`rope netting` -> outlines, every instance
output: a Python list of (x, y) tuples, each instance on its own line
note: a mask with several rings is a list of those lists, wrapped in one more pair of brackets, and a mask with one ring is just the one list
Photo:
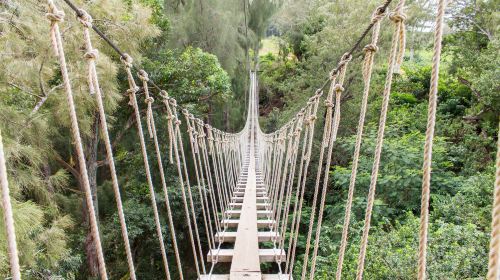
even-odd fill
[[(394, 25), (381, 107), (363, 227), (358, 258), (356, 278), (363, 279), (371, 220), (375, 197), (393, 77), (400, 70), (405, 48), (405, 0), (400, 0), (392, 12), (388, 12), (389, 0), (372, 12), (370, 24), (353, 48), (342, 56), (339, 63), (329, 74), (328, 81), (320, 87), (294, 117), (274, 132), (264, 133), (258, 122), (258, 93), (256, 72), (250, 72), (250, 95), (248, 103), (247, 120), (243, 129), (236, 133), (224, 132), (198, 118), (152, 81), (146, 71), (135, 68), (133, 58), (111, 43), (113, 48), (120, 54), (129, 85), (127, 92), (135, 120), (159, 246), (166, 279), (178, 278), (183, 279), (187, 269), (183, 264), (178, 243), (169, 191), (178, 186), (194, 268), (199, 279), (210, 279), (220, 259), (223, 244), (231, 243), (225, 238), (231, 231), (230, 222), (238, 211), (236, 193), (241, 191), (240, 184), (248, 174), (248, 158), (254, 157), (258, 185), (262, 185), (260, 205), (265, 217), (265, 229), (272, 245), (273, 259), (280, 279), (290, 279), (294, 273), (302, 279), (314, 279), (321, 242), (321, 232), (330, 182), (330, 168), (341, 120), (341, 109), (345, 78), (353, 53), (371, 29), (371, 42), (363, 48), (364, 56), (360, 73), (363, 83), (363, 90), (337, 264), (336, 279), (341, 280), (346, 249), (348, 245), (349, 228), (372, 75), (383, 19), (388, 15)], [(95, 212), (72, 90), (72, 86), (63, 47), (63, 40), (59, 27), (65, 15), (52, 0), (48, 0), (48, 18), (50, 22), (50, 38), (59, 64), (69, 109), (72, 137), (77, 155), (89, 218), (90, 228), (98, 259), (100, 278), (107, 279), (108, 275)], [(93, 48), (90, 30), (95, 30), (102, 35), (92, 24), (92, 18), (86, 11), (79, 9), (65, 0), (76, 13), (83, 29), (84, 57), (88, 65), (88, 90), (95, 96), (117, 210), (130, 278), (136, 280), (136, 273), (121, 196), (118, 172), (115, 164), (104, 104), (104, 97), (99, 86), (98, 51)], [(424, 156), (419, 254), (417, 266), (419, 279), (426, 279), (426, 259), (432, 148), (436, 114), (439, 68), (445, 0), (439, 0), (437, 13), (426, 138)], [(21, 279), (3, 148), (0, 137), (0, 175), (2, 191), (2, 204), (7, 234), (10, 267), (13, 279)], [(500, 155), (498, 154), (491, 245), (488, 279), (498, 279), (500, 255)], [(164, 237), (153, 176), (158, 171), (165, 206), (171, 245)], [(300, 274), (295, 268), (300, 229), (307, 232)], [(317, 156), (316, 174), (311, 190), (313, 199), (307, 202), (305, 194), (312, 167), (311, 162), (313, 155)], [(178, 185), (168, 185), (165, 170), (164, 158), (175, 167)], [(306, 225), (302, 220), (305, 207), (311, 208)], [(155, 165), (150, 165), (150, 146), (154, 146)], [(317, 130), (322, 132), (318, 147), (313, 146)], [(153, 107), (155, 98), (162, 102), (158, 110)], [(175, 277), (168, 259), (175, 260)], [(166, 144), (160, 141), (159, 135), (165, 134)], [(330, 87), (326, 95), (322, 92), (328, 83)], [(145, 112), (143, 116), (140, 102), (144, 102)], [(146, 136), (143, 130), (143, 117), (147, 130)], [(321, 120), (317, 115), (324, 110)], [(141, 87), (135, 84), (139, 78)]]

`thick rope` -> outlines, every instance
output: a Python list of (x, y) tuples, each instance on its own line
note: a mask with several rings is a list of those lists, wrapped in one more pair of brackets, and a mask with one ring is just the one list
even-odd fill
[[(152, 137), (154, 144), (157, 163), (161, 181), (162, 189), (164, 196), (167, 215), (169, 225), (169, 229), (172, 240), (172, 244), (176, 260), (176, 263), (179, 274), (179, 280), (184, 278), (182, 269), (182, 265), (180, 257), (179, 252), (174, 224), (168, 191), (162, 158), (159, 144), (154, 116), (152, 110), (152, 104), (154, 100), (150, 95), (148, 86), (149, 76), (144, 70), (140, 70), (137, 74), (141, 81), (142, 81), (143, 89), (145, 96), (145, 101), (147, 105), (147, 113), (149, 132)], [(165, 93), (160, 93), (161, 95)]]
[(313, 128), (316, 117), (312, 112), (316, 112), (318, 105), (319, 95), (317, 98), (313, 97), (307, 102), (312, 105), (308, 107), (305, 125), (305, 129), (299, 169), (299, 174), (297, 180), (297, 190), (296, 194), (289, 240), (288, 245), (287, 257), (285, 271), (292, 275), (293, 268), (289, 271), (289, 267), (293, 266), (293, 259), (294, 259), (292, 251), (294, 252), (296, 244), (296, 237), (300, 223), (300, 215), (302, 208), (304, 189), (305, 184), (302, 183), (307, 174), (308, 165), (308, 161), (310, 158), (310, 148), (312, 148), (311, 134), (315, 133)]
[(315, 239), (312, 257), (310, 274), (309, 279), (313, 280), (315, 272), (318, 251), (324, 210), (329, 179), (331, 159), (333, 150), (333, 145), (336, 140), (340, 121), (340, 109), (342, 93), (344, 91), (343, 84), (344, 81), (348, 63), (352, 58), (349, 54), (345, 54), (340, 62), (344, 64), (338, 68), (340, 72), (339, 74), (338, 83), (334, 87), (336, 97), (335, 100), (335, 107), (334, 120), (332, 124), (330, 139), (329, 141), (323, 180), (322, 192), (318, 216)]
[(496, 167), (496, 176), (494, 186), (494, 197), (492, 215), (491, 237), (490, 244), (489, 259), (487, 279), (490, 280), (498, 280), (500, 277), (500, 272), (499, 268), (500, 260), (500, 122), (499, 124), (499, 128), (497, 144)]
[(428, 115), (426, 135), (424, 149), (423, 178), (422, 187), (421, 210), (420, 224), (419, 241), (418, 268), (418, 280), (426, 280), (426, 263), (427, 241), (428, 229), (431, 174), (432, 156), (432, 150), (436, 117), (439, 72), (443, 32), (444, 12), (447, 0), (440, 0), (439, 2), (436, 22), (436, 26), (434, 38), (434, 50), (430, 85), (428, 111)]
[(135, 280), (136, 278), (135, 269), (128, 234), (123, 208), (117, 174), (113, 155), (113, 151), (111, 143), (107, 124), (106, 115), (103, 102), (103, 95), (100, 88), (95, 60), (97, 59), (98, 51), (93, 48), (89, 30), (92, 26), (92, 18), (85, 10), (80, 10), (81, 15), (78, 18), (83, 26), (83, 30), (86, 52), (84, 56), (88, 63), (89, 73), (88, 82), (90, 91), (95, 95), (99, 114), (100, 116), (100, 124), (106, 150), (106, 156), (111, 176), (113, 188), (121, 230), (123, 240), (126, 253), (129, 272), (131, 280)]
[(156, 197), (153, 184), (146, 146), (145, 142), (140, 113), (137, 102), (136, 93), (139, 89), (136, 84), (131, 71), (133, 60), (129, 55), (125, 54), (121, 59), (125, 66), (129, 87), (128, 92), (130, 101), (129, 104), (133, 107), (137, 130), (140, 142), (141, 149), (145, 170), (154, 216), (155, 225), (161, 252), (164, 269), (167, 279), (171, 279), (166, 253), (166, 249), (163, 240), (162, 227), (161, 227), (159, 215), (156, 201)]
[(332, 122), (333, 97), (335, 90), (336, 81), (338, 74), (337, 72), (332, 71), (330, 74), (331, 80), (331, 85), (327, 97), (325, 101), (326, 110), (326, 114), (321, 145), (320, 148), (320, 152), (318, 161), (318, 165), (315, 183), (314, 192), (311, 211), (311, 216), (309, 222), (308, 231), (304, 256), (301, 278), (301, 280), (305, 280), (308, 266), (312, 235), (314, 225), (316, 210), (316, 206), (318, 197), (320, 180), (323, 166), (324, 152), (330, 142)]
[(364, 87), (359, 119), (356, 138), (355, 149), (353, 157), (352, 167), (348, 192), (348, 196), (345, 209), (344, 221), (337, 265), (336, 280), (340, 280), (341, 278), (345, 251), (347, 246), (348, 231), (350, 223), (350, 218), (353, 198), (359, 160), (365, 117), (367, 109), (368, 98), (370, 89), (371, 79), (375, 52), (378, 50), (377, 43), (380, 31), (380, 22), (386, 14), (386, 11), (381, 8), (383, 7), (378, 7), (372, 17), (372, 22), (374, 25), (372, 33), (372, 42), (364, 48), (365, 53), (365, 57), (363, 65), (363, 75)]
[(170, 137), (173, 137), (173, 151), (178, 174), (181, 187), (181, 193), (183, 202), (184, 210), (186, 217), (188, 226), (188, 230), (193, 253), (193, 257), (195, 262), (195, 266), (198, 277), (200, 276), (199, 262), (195, 238), (194, 237), (192, 227), (191, 217), (186, 197), (185, 186), (179, 153), (179, 143), (182, 147), (182, 142), (179, 142), (180, 135), (180, 130), (179, 126), (181, 122), (178, 119), (176, 108), (177, 105), (175, 99), (169, 99), (165, 98), (163, 101), (166, 107), (168, 116), (169, 116), (171, 121), (168, 122), (169, 130)]
[(6, 227), (7, 245), (11, 274), (12, 280), (20, 280), (21, 278), (20, 268), (18, 254), (15, 231), (13, 214), (11, 202), (9, 192), (9, 188), (8, 184), (6, 163), (1, 132), (0, 130), (0, 183), (2, 190), (2, 205), (5, 227)]
[(47, 17), (51, 22), (51, 26), (50, 30), (52, 45), (56, 55), (59, 60), (60, 68), (64, 87), (66, 94), (70, 117), (72, 135), (77, 155), (80, 172), (82, 186), (84, 190), (88, 213), (91, 233), (96, 250), (98, 260), (99, 272), (101, 279), (106, 280), (108, 279), (103, 252), (97, 223), (97, 219), (95, 209), (93, 203), (92, 194), (89, 181), (85, 157), (76, 112), (70, 80), (67, 68), (62, 39), (58, 23), (64, 19), (64, 13), (62, 10), (58, 10), (52, 0), (48, 0), (48, 10)]
[(402, 13), (403, 6), (405, 0), (401, 0), (398, 5), (394, 13), (391, 14), (390, 19), (396, 23), (392, 40), (387, 72), (380, 115), (375, 151), (368, 196), (365, 215), (365, 219), (361, 241), (360, 251), (358, 259), (357, 276), (357, 280), (361, 280), (363, 276), (370, 226), (373, 206), (375, 198), (375, 193), (382, 149), (383, 145), (385, 127), (389, 102), (393, 75), (398, 52), (398, 40), (399, 42), (401, 23), (405, 17)]
[[(308, 104), (302, 111), (301, 109), (298, 120), (298, 124), (293, 133), (294, 141), (292, 150), (291, 169), (292, 170), (288, 178), (288, 191), (286, 201), (284, 218), (282, 223), (280, 243), (279, 248), (283, 248), (287, 230), (288, 226), (289, 214), (292, 194), (293, 192), (293, 185), (296, 171), (296, 167), (298, 156), (299, 146), (304, 123), (304, 118), (308, 117), (303, 115), (309, 107), (311, 108), (309, 101)], [(297, 184), (297, 191), (298, 189), (298, 182)]]
[(201, 189), (206, 187), (203, 177), (203, 170), (199, 162), (199, 150), (196, 138), (198, 132), (194, 129), (191, 121), (190, 114), (187, 110), (183, 110), (182, 112), (184, 115), (186, 122), (188, 134), (190, 145), (192, 152), (192, 156), (195, 168), (195, 172), (202, 211), (203, 220), (205, 227), (206, 234), (208, 241), (209, 248), (213, 249), (216, 244), (212, 244), (212, 230), (210, 220), (210, 213), (205, 206), (204, 196)]

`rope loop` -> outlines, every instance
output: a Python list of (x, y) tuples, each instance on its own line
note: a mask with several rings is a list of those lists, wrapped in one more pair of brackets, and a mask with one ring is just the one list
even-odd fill
[(379, 48), (378, 46), (372, 43), (367, 45), (363, 48), (364, 53), (365, 52), (369, 52), (373, 53), (378, 52)]
[(159, 93), (162, 98), (166, 100), (170, 99), (169, 98), (168, 92), (165, 90), (161, 90)]
[(380, 6), (376, 8), (376, 9), (372, 15), (371, 23), (374, 24), (383, 19), (387, 14), (387, 9), (383, 7), (385, 6)]
[(77, 16), (77, 18), (82, 25), (87, 28), (92, 28), (93, 20), (93, 19), (87, 11), (83, 9), (79, 9), (79, 13)]
[(405, 22), (404, 21), (406, 20), (407, 16), (403, 12), (399, 11), (394, 11), (396, 12), (391, 12), (389, 15), (389, 19), (395, 23)]
[(346, 64), (352, 60), (352, 55), (349, 53), (344, 53), (337, 67), (338, 71), (340, 71)]
[(121, 62), (126, 66), (124, 67), (131, 68), (132, 68), (133, 64), (133, 60), (131, 56), (126, 53), (121, 57), (120, 58)]
[(336, 84), (334, 87), (334, 91), (337, 93), (342, 92), (344, 91), (344, 87), (340, 84)]
[(64, 11), (60, 10), (55, 10), (54, 8), (53, 12), (46, 13), (46, 17), (52, 22), (52, 24), (63, 21), (65, 16), (65, 15)]
[(147, 72), (141, 69), (142, 70), (139, 70), (137, 74), (139, 78), (140, 79), (144, 82), (148, 82), (149, 80), (149, 76)]
[(127, 94), (131, 95), (130, 94), (136, 93), (138, 92), (140, 88), (136, 86), (137, 87), (127, 89), (127, 91), (126, 89)]
[(329, 76), (331, 81), (334, 81), (336, 79), (338, 72), (338, 68), (333, 69), (331, 72), (330, 70)]
[(84, 54), (84, 58), (87, 60), (96, 60), (98, 58), (99, 54), (98, 50), (97, 49), (93, 49), (89, 51)]

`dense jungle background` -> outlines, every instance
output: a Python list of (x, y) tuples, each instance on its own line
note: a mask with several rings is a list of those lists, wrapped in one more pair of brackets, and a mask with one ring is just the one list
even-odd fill
[[(245, 119), (249, 68), (259, 64), (261, 126), (270, 132), (290, 119), (324, 81), (343, 53), (347, 51), (370, 21), (371, 12), (380, 4), (381, 0), (163, 0), (77, 0), (76, 4), (86, 9), (94, 18), (94, 23), (150, 73), (150, 77), (183, 105), (218, 128), (233, 132), (242, 128)], [(78, 167), (70, 134), (68, 112), (57, 62), (50, 45), (49, 22), (45, 17), (46, 3), (40, 0), (0, 0), (0, 127), (5, 145), (22, 272), (25, 279), (97, 279), (97, 262), (90, 234)], [(500, 110), (500, 63), (499, 52), (500, 0), (457, 0), (450, 1), (447, 12), (439, 90), (439, 103), (433, 161), (428, 267), (429, 279), (485, 279), (487, 266), (495, 156)], [(394, 80), (365, 271), (365, 279), (415, 279), (421, 184), (421, 170), (431, 65), (432, 35), (436, 5), (434, 0), (407, 0), (407, 48), (403, 65)], [(100, 50), (98, 69), (106, 103), (130, 238), (139, 279), (163, 279), (162, 266), (132, 110), (125, 95), (128, 84), (118, 55), (93, 33), (95, 47)], [(81, 27), (63, 1), (56, 1), (67, 12), (62, 28), (80, 122), (106, 259), (111, 279), (127, 279), (127, 267), (105, 153), (99, 130), (99, 119), (94, 98), (88, 94)], [(361, 68), (362, 52), (356, 52), (347, 74), (339, 134), (330, 168), (331, 175), (316, 279), (332, 279), (335, 272), (362, 89)], [(344, 279), (354, 279), (386, 67), (392, 24), (386, 19), (383, 24), (376, 60), (355, 196), (351, 228), (344, 267)], [(165, 160), (174, 211), (182, 208), (175, 168)], [(180, 214), (174, 216), (178, 241), (183, 252), (190, 252), (185, 218)], [(0, 278), (9, 278), (5, 233), (0, 220)], [(309, 177), (301, 235), (307, 228), (314, 175)], [(195, 272), (190, 268), (192, 256), (183, 254), (188, 279), (195, 279)], [(296, 273), (300, 273), (302, 253), (306, 238), (300, 236)], [(157, 195), (163, 225), (167, 225), (162, 196)], [(313, 158), (310, 174), (315, 174), (317, 159)], [(163, 133), (160, 140), (167, 148), (167, 136)], [(163, 117), (161, 110), (156, 110), (157, 118)], [(321, 140), (316, 137), (315, 149)]]

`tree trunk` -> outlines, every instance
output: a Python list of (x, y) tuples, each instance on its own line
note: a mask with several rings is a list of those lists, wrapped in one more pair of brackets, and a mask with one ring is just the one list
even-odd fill
[[(99, 140), (99, 125), (100, 119), (97, 111), (94, 118), (90, 135), (87, 139), (84, 139), (86, 156), (86, 161), (89, 180), (95, 212), (98, 220), (97, 181), (97, 156)], [(98, 260), (94, 243), (90, 228), (89, 217), (86, 202), (84, 197), (83, 202), (83, 213), (84, 221), (87, 227), (87, 234), (85, 242), (85, 251), (89, 276), (96, 277), (99, 275), (98, 264)]]
[(225, 109), (223, 114), (224, 130), (225, 131), (229, 131), (229, 106), (225, 105)]

